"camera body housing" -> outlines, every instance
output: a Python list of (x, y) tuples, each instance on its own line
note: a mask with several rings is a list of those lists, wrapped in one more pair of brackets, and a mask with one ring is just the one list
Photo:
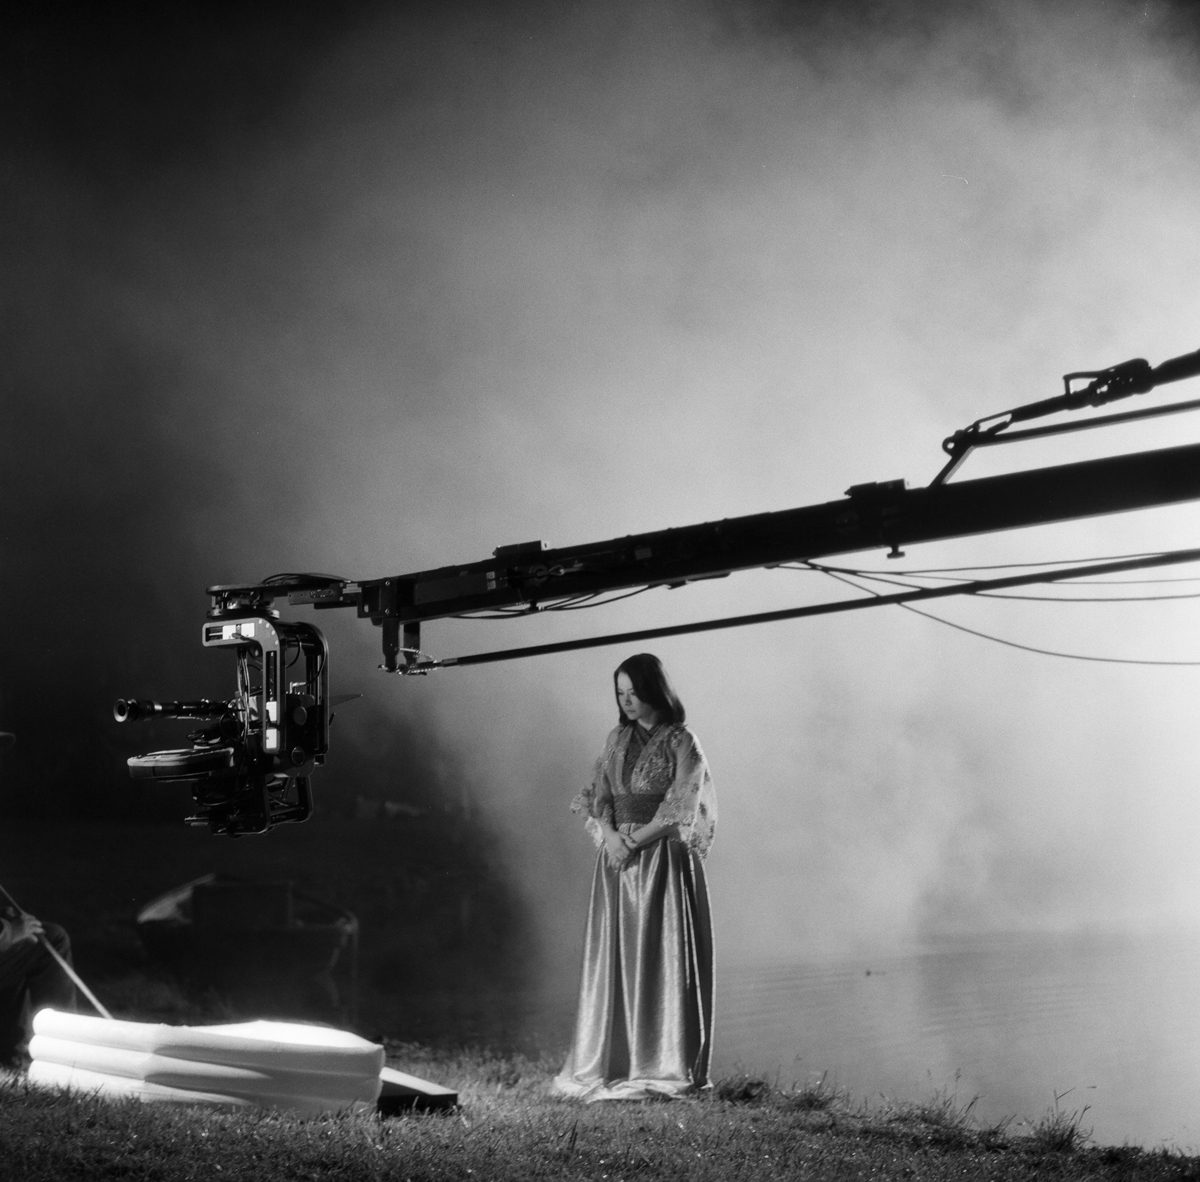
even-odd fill
[(113, 710), (118, 722), (150, 717), (204, 719), (212, 724), (190, 733), (191, 747), (132, 756), (127, 761), (132, 778), (190, 784), (196, 809), (186, 822), (232, 836), (265, 832), (279, 823), (305, 821), (312, 813), (311, 775), (324, 761), (330, 735), (328, 647), (321, 631), (311, 624), (281, 621), (272, 610), (234, 610), (228, 613), (211, 612), (202, 629), (203, 646), (233, 649), (237, 664), (237, 692), (230, 700), (161, 703), (121, 699)]

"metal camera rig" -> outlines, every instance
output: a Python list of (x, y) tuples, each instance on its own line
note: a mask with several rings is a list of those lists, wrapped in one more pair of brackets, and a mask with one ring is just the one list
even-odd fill
[(382, 630), (383, 670), (419, 676), (440, 669), (951, 595), (1198, 560), (1200, 549), (1131, 557), (1126, 560), (734, 617), (443, 659), (430, 658), (421, 648), (420, 626), (426, 621), (479, 614), (530, 614), (587, 603), (604, 594), (656, 587), (676, 587), (753, 568), (766, 568), (884, 547), (893, 558), (907, 545), (1200, 499), (1200, 443), (968, 480), (949, 481), (972, 449), (1200, 408), (1200, 400), (1013, 431), (1015, 423), (1146, 393), (1158, 385), (1200, 375), (1200, 350), (1152, 367), (1141, 358), (1105, 369), (1064, 375), (1064, 393), (978, 420), (943, 441), (948, 461), (929, 486), (910, 490), (902, 479), (856, 485), (837, 501), (555, 549), (534, 542), (499, 548), (485, 561), (357, 582), (325, 575), (280, 575), (257, 584), (209, 587), (211, 604), (201, 636), (204, 646), (233, 648), (238, 663), (237, 693), (227, 702), (117, 702), (117, 720), (153, 717), (207, 720), (211, 725), (192, 732), (190, 748), (133, 756), (128, 762), (133, 777), (190, 784), (197, 811), (187, 820), (223, 834), (263, 833), (278, 823), (304, 821), (313, 811), (309, 777), (327, 753), (330, 716), (328, 650), (321, 632), (312, 625), (282, 621), (272, 605), (277, 598), (319, 610), (349, 607)]
[(191, 784), (196, 811), (187, 823), (208, 826), (213, 832), (231, 835), (265, 832), (278, 823), (305, 821), (312, 813), (310, 777), (327, 753), (330, 716), (328, 647), (321, 632), (311, 624), (281, 621), (261, 596), (224, 597), (203, 625), (202, 642), (205, 647), (233, 648), (237, 664), (237, 692), (228, 701), (157, 702), (123, 699), (116, 702), (113, 713), (118, 722), (157, 718), (203, 720), (211, 724), (190, 733), (191, 747), (133, 756), (127, 761), (132, 778)]

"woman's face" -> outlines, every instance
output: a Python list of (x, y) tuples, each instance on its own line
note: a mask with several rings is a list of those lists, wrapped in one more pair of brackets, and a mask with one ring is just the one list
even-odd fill
[(628, 719), (639, 722), (649, 729), (654, 725), (657, 718), (656, 710), (637, 696), (631, 680), (628, 675), (622, 672), (616, 677), (616, 690), (619, 707)]

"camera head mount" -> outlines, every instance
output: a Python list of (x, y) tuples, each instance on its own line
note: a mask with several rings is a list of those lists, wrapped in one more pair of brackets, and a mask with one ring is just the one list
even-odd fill
[(322, 633), (311, 624), (281, 621), (262, 604), (254, 613), (240, 594), (238, 612), (227, 610), (206, 620), (201, 633), (204, 647), (233, 648), (237, 664), (237, 692), (228, 702), (154, 702), (120, 699), (113, 709), (117, 721), (153, 718), (202, 719), (211, 724), (190, 733), (191, 747), (132, 756), (127, 761), (132, 778), (190, 784), (196, 811), (186, 821), (230, 836), (265, 832), (279, 823), (305, 821), (313, 812), (309, 778), (327, 753), (329, 721), (328, 648)]

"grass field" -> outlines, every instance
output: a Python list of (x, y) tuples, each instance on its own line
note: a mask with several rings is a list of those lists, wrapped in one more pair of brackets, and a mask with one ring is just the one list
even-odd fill
[(749, 1077), (720, 1081), (709, 1097), (686, 1101), (585, 1105), (549, 1094), (550, 1062), (482, 1053), (432, 1053), (415, 1046), (391, 1046), (388, 1059), (403, 1069), (458, 1089), (458, 1110), (384, 1118), (367, 1113), (302, 1120), (266, 1111), (225, 1111), (100, 1100), (36, 1090), (18, 1077), (0, 1078), (0, 1162), (12, 1182), (66, 1182), (112, 1178), (157, 1180), (232, 1178), (271, 1182), (334, 1178), (348, 1182), (563, 1179), (676, 1179), (691, 1182), (769, 1182), (776, 1179), (943, 1179), (1156, 1182), (1200, 1178), (1200, 1160), (1169, 1152), (1087, 1147), (1083, 1112), (1055, 1111), (1029, 1125), (980, 1128), (971, 1119), (971, 1105), (944, 1094), (921, 1104), (881, 1104), (868, 1111), (820, 1085), (789, 1091)]

